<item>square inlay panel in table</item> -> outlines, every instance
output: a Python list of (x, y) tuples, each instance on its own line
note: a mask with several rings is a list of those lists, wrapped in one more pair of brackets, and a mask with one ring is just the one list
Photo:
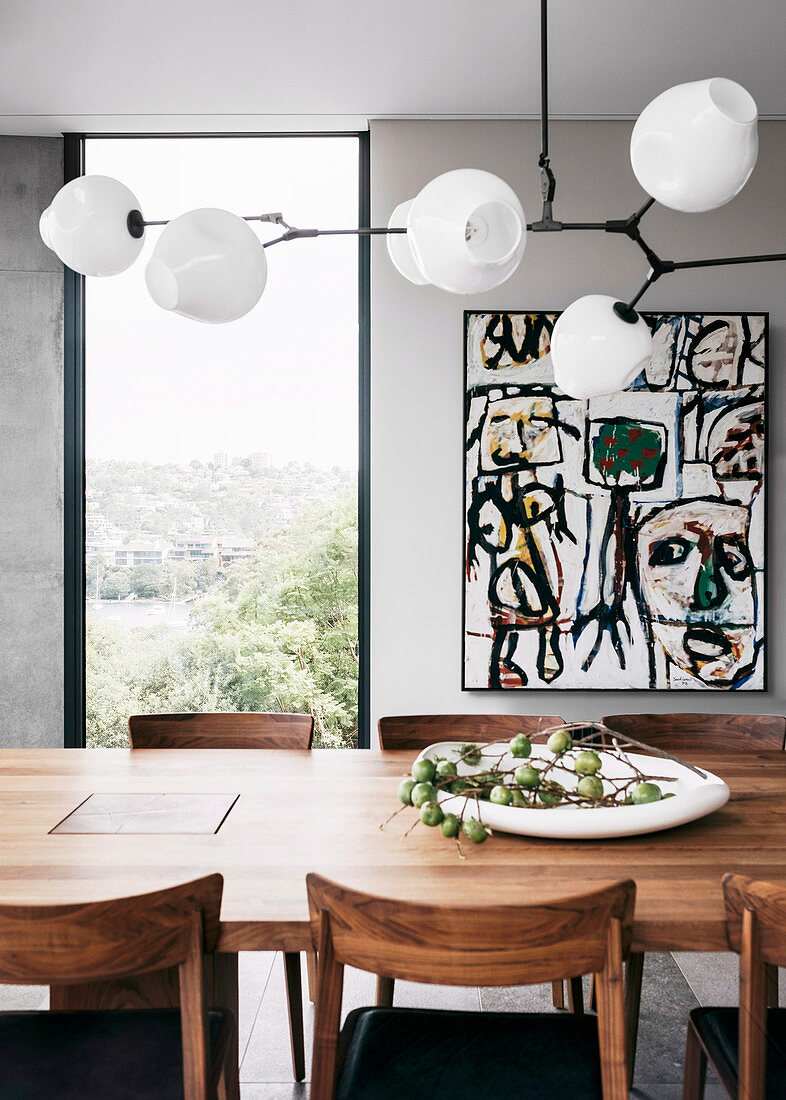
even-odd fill
[(239, 796), (235, 794), (187, 794), (95, 793), (89, 796), (64, 819), (52, 829), (50, 833), (89, 834), (213, 834), (217, 832)]

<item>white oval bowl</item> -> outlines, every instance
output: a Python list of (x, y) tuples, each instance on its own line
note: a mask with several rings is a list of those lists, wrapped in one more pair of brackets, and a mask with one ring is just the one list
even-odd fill
[[(624, 805), (612, 807), (582, 807), (570, 804), (539, 808), (505, 806), (440, 791), (439, 798), (443, 810), (478, 818), (492, 829), (522, 835), (561, 839), (588, 840), (638, 835), (669, 829), (696, 820), (721, 808), (731, 796), (727, 784), (717, 776), (703, 769), (704, 777), (676, 761), (642, 754), (626, 753), (630, 760), (646, 775), (670, 777), (672, 781), (659, 783), (664, 793), (674, 793), (675, 797), (641, 805)], [(504, 770), (529, 762), (505, 752), (507, 742), (482, 747), (486, 764), (474, 766), (462, 762), (457, 765), (458, 775), (469, 775), (486, 768), (502, 756), (500, 767)], [(444, 757), (455, 760), (464, 742), (446, 741), (431, 745), (420, 752), (416, 759)], [(597, 750), (603, 759), (605, 772), (613, 776), (629, 774), (622, 762), (602, 750)], [(535, 744), (528, 761), (549, 761), (554, 758), (544, 745)], [(568, 787), (568, 777), (560, 773), (559, 782)]]

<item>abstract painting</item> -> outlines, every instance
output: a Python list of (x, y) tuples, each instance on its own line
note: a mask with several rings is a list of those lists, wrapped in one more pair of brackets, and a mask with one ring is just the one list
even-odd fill
[(466, 439), (463, 681), (464, 689), (601, 689), (764, 690), (765, 465), (765, 396), (767, 357), (766, 314), (643, 314), (653, 333), (653, 357), (629, 390), (584, 401), (568, 397), (554, 386), (549, 338), (558, 313), (466, 313)]

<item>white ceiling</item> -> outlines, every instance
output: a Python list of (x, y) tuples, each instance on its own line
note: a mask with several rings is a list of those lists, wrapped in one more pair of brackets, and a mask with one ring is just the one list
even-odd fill
[[(539, 110), (538, 0), (147, 0), (4, 0), (0, 5), (0, 133), (47, 133), (70, 129), (133, 131), (358, 127), (369, 117), (533, 117)], [(706, 76), (727, 75), (752, 91), (763, 117), (786, 117), (786, 2), (776, 0), (550, 0), (551, 106), (554, 117), (632, 117), (665, 86)]]

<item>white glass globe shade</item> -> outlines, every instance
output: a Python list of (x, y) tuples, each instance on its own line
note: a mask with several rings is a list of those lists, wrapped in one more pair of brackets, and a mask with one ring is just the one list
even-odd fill
[(675, 86), (654, 99), (639, 116), (632, 133), (630, 151), (633, 170), (641, 186), (660, 203), (672, 209), (685, 212), (700, 212), (715, 209), (730, 201), (745, 185), (755, 165), (758, 151), (757, 106), (751, 95), (736, 82), (724, 78), (714, 78)]
[[(386, 240), (388, 252), (392, 263), (403, 277), (416, 285), (426, 285), (428, 281), (419, 269), (407, 233), (388, 234)], [(408, 216), (413, 200), (411, 199), (398, 205), (392, 213), (388, 223), (388, 228), (406, 228)]]
[(39, 223), (39, 232), (44, 244), (49, 249), (55, 252), (48, 226), (49, 215), (51, 207), (47, 207), (40, 216)]
[(248, 223), (233, 213), (216, 208), (201, 208), (189, 212), (169, 222), (162, 233), (145, 270), (146, 285), (152, 298), (160, 307), (197, 321), (216, 324), (236, 320), (250, 311), (262, 295), (266, 283), (267, 265), (264, 247)]
[(634, 324), (620, 318), (614, 310), (615, 298), (603, 295), (589, 295), (576, 300), (558, 318), (551, 335), (551, 355), (555, 381), (560, 389), (573, 398), (584, 399), (623, 390), (632, 383), (649, 359), (652, 351), (652, 338), (649, 328), (639, 315)]
[(127, 221), (130, 211), (139, 209), (139, 201), (125, 185), (110, 177), (99, 175), (86, 175), (71, 181), (62, 187), (40, 218), (39, 229), (44, 243), (69, 267), (80, 274), (92, 276), (110, 276), (124, 271), (135, 261), (144, 244), (144, 235), (134, 238), (129, 231)]
[(523, 209), (515, 193), (503, 180), (484, 170), (460, 169), (445, 173), (429, 182), (412, 201), (407, 218), (408, 236), (417, 266), (427, 281), (446, 291), (459, 294), (477, 293), (495, 288), (509, 278), (520, 264), (526, 246), (526, 220)]

